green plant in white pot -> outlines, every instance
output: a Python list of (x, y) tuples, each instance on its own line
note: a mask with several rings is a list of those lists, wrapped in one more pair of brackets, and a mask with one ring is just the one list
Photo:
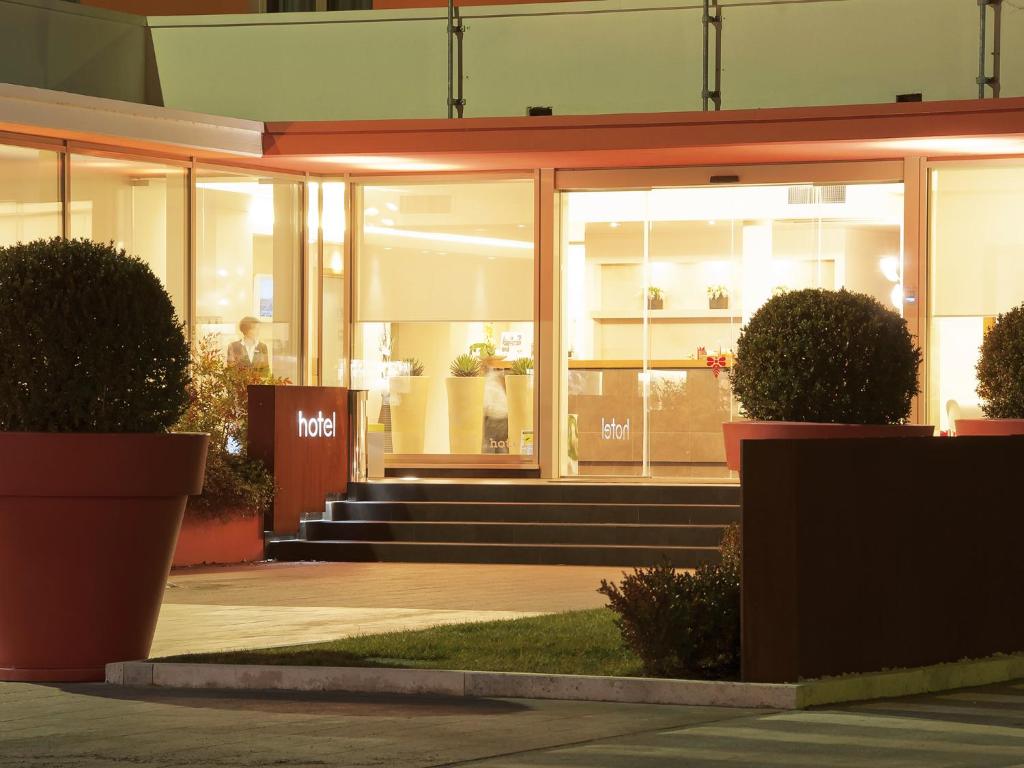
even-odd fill
[(422, 454), (424, 450), (426, 417), (431, 379), (425, 376), (423, 363), (415, 358), (408, 358), (401, 361), (398, 367), (399, 373), (389, 378), (389, 396), (393, 452), (397, 454)]
[(455, 358), (450, 365), (450, 376), (445, 380), (448, 402), (449, 433), (450, 453), (455, 454), (477, 454), (481, 452), (483, 439), (484, 368), (478, 357), (468, 353), (464, 353)]
[(508, 424), (508, 434), (507, 438), (509, 454), (522, 454), (524, 433), (533, 433), (534, 378), (533, 373), (534, 364), (533, 359), (528, 357), (515, 360), (504, 378), (507, 402)]

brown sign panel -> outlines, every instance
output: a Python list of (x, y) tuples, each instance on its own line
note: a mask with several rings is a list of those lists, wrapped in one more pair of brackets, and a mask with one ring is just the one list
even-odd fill
[(327, 495), (345, 493), (347, 486), (348, 433), (347, 389), (331, 387), (254, 385), (249, 387), (249, 454), (265, 462), (273, 473), (276, 485), (272, 530), (276, 533), (297, 533), (302, 514), (322, 512)]
[(1024, 438), (1012, 437), (750, 440), (742, 442), (743, 561), (742, 566), (742, 677), (749, 682), (794, 682), (800, 679), (921, 666), (1024, 650), (1024, 613), (1018, 610), (1024, 573), (1020, 544), (1024, 537), (1019, 468), (1024, 465)]

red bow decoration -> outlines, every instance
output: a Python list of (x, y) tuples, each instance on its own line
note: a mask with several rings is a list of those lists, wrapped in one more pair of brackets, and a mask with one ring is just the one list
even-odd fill
[(723, 354), (718, 356), (708, 356), (706, 360), (706, 366), (712, 369), (715, 378), (718, 378), (722, 369), (726, 367), (727, 361), (726, 357)]

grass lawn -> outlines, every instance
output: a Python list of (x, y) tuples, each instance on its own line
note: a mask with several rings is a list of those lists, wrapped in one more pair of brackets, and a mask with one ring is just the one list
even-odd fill
[(622, 676), (641, 676), (640, 659), (623, 646), (611, 612), (604, 608), (511, 620), (457, 624), (421, 630), (360, 636), (319, 643), (255, 650), (198, 654), (163, 658), (159, 661), (243, 664), (383, 667), (419, 668)]

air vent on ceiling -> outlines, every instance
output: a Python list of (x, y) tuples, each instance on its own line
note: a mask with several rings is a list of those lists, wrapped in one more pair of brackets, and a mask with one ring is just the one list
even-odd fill
[(399, 201), (399, 209), (402, 214), (414, 215), (431, 214), (446, 214), (451, 213), (452, 205), (452, 197), (448, 195), (402, 195)]
[(788, 187), (788, 203), (792, 205), (823, 204), (841, 204), (846, 202), (846, 185), (800, 185)]

